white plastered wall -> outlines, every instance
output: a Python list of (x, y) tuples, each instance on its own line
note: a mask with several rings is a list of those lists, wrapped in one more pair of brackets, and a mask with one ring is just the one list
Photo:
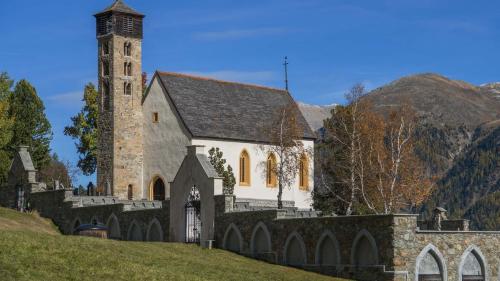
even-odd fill
[[(265, 165), (267, 156), (261, 149), (259, 144), (253, 143), (221, 140), (199, 139), (192, 139), (192, 145), (201, 145), (205, 146), (205, 152), (208, 157), (208, 151), (213, 147), (218, 147), (223, 153), (223, 157), (232, 168), (235, 175), (236, 181), (234, 192), (237, 198), (243, 198), (277, 200), (278, 188), (271, 188), (266, 186)], [(292, 187), (284, 189), (282, 200), (286, 200), (295, 201), (295, 206), (302, 209), (310, 209), (312, 203), (311, 192), (314, 186), (314, 159), (312, 154), (309, 158), (309, 186), (308, 190), (303, 190), (299, 189), (299, 177), (297, 172), (296, 179)], [(249, 153), (250, 159), (250, 186), (240, 186), (239, 181), (239, 164), (240, 154), (244, 149)], [(304, 146), (312, 151), (314, 145), (313, 141), (303, 140)]]

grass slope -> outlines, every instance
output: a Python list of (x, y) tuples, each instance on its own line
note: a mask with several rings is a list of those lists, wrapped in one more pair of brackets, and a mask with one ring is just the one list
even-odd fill
[(0, 208), (0, 280), (7, 280), (195, 280), (340, 280), (291, 268), (264, 263), (220, 250), (207, 250), (196, 246), (176, 243), (151, 243), (118, 241), (81, 237), (57, 235), (54, 226), (35, 215), (20, 214)]

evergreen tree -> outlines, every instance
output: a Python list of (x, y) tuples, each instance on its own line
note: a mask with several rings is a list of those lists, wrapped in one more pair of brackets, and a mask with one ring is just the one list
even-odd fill
[(89, 83), (85, 87), (83, 100), (85, 103), (81, 111), (75, 116), (71, 118), (72, 125), (65, 127), (64, 132), (65, 135), (70, 136), (77, 141), (76, 145), (78, 153), (81, 155), (77, 165), (85, 175), (90, 175), (94, 173), (96, 169), (97, 159), (97, 131), (98, 109), (98, 94), (93, 84)]
[(9, 108), (8, 99), (11, 94), (11, 89), (14, 82), (8, 77), (7, 73), (0, 73), (0, 184), (5, 182), (10, 163), (9, 143), (10, 143), (12, 136), (12, 130), (13, 122), (8, 113)]
[(227, 171), (224, 166), (226, 162), (226, 158), (224, 160), (222, 151), (218, 148), (211, 148), (209, 151), (209, 157), (210, 162), (219, 176), (223, 178), (223, 193), (228, 195), (232, 195), (234, 191), (234, 186), (236, 183), (232, 167), (228, 164)]
[(19, 145), (28, 145), (30, 148), (30, 153), (36, 169), (40, 169), (45, 166), (50, 162), (50, 149), (49, 147), (52, 136), (51, 126), (45, 114), (45, 108), (43, 103), (37, 94), (35, 88), (27, 81), (23, 79), (16, 84), (14, 91), (9, 97), (9, 101), (10, 107), (8, 111), (10, 118), (14, 119), (13, 130), (13, 136), (9, 145), (11, 152), (15, 151)]

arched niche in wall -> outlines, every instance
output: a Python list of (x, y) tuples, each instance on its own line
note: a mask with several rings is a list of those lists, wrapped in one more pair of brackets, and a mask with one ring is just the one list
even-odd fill
[(75, 218), (71, 224), (71, 228), (70, 230), (71, 234), (76, 234), (76, 229), (81, 225), (81, 221), (80, 218)]
[(459, 281), (480, 281), (489, 280), (488, 276), (487, 267), (487, 262), (484, 256), (479, 248), (475, 246), (471, 246), (466, 249), (461, 257), (461, 261), (459, 267)]
[(252, 232), (251, 241), (251, 250), (252, 256), (257, 257), (262, 254), (270, 253), (271, 251), (271, 237), (269, 232), (266, 226), (263, 222), (259, 222), (254, 228)]
[(118, 219), (115, 214), (111, 214), (106, 223), (108, 230), (108, 238), (111, 239), (121, 239), (121, 232), (119, 223)]
[(302, 238), (298, 232), (295, 231), (289, 235), (286, 241), (284, 248), (284, 264), (294, 266), (301, 266), (306, 264), (307, 262), (306, 250), (304, 242)]
[(235, 224), (231, 223), (228, 227), (225, 233), (223, 240), (223, 248), (226, 250), (231, 251), (237, 253), (241, 253), (243, 246), (243, 241), (242, 236), (239, 230)]
[(138, 223), (134, 220), (131, 224), (129, 228), (127, 236), (127, 240), (132, 241), (143, 241), (142, 232), (142, 231)]
[(148, 227), (147, 234), (147, 241), (161, 242), (164, 238), (163, 237), (163, 233), (160, 222), (155, 218), (150, 222), (150, 223)]
[(434, 245), (430, 244), (425, 247), (417, 257), (416, 262), (415, 281), (447, 281), (447, 271), (446, 264), (444, 258), (439, 250)]
[(359, 232), (354, 240), (351, 251), (351, 264), (358, 267), (364, 267), (378, 265), (378, 250), (376, 242), (373, 236), (366, 230), (364, 229)]
[(90, 224), (95, 225), (99, 224), (100, 222), (100, 220), (96, 217), (98, 216), (93, 216), (90, 222)]
[(317, 265), (328, 266), (337, 266), (341, 264), (340, 257), (340, 251), (339, 244), (334, 234), (329, 230), (325, 230), (317, 241), (315, 256), (315, 260)]

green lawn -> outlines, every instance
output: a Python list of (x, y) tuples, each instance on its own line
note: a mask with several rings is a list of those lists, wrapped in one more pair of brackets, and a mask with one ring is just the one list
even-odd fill
[(0, 208), (0, 280), (191, 280), (305, 280), (340, 280), (295, 269), (260, 262), (220, 250), (208, 250), (192, 245), (173, 243), (157, 243), (125, 242), (82, 237), (59, 235), (51, 223), (34, 215), (27, 215)]

